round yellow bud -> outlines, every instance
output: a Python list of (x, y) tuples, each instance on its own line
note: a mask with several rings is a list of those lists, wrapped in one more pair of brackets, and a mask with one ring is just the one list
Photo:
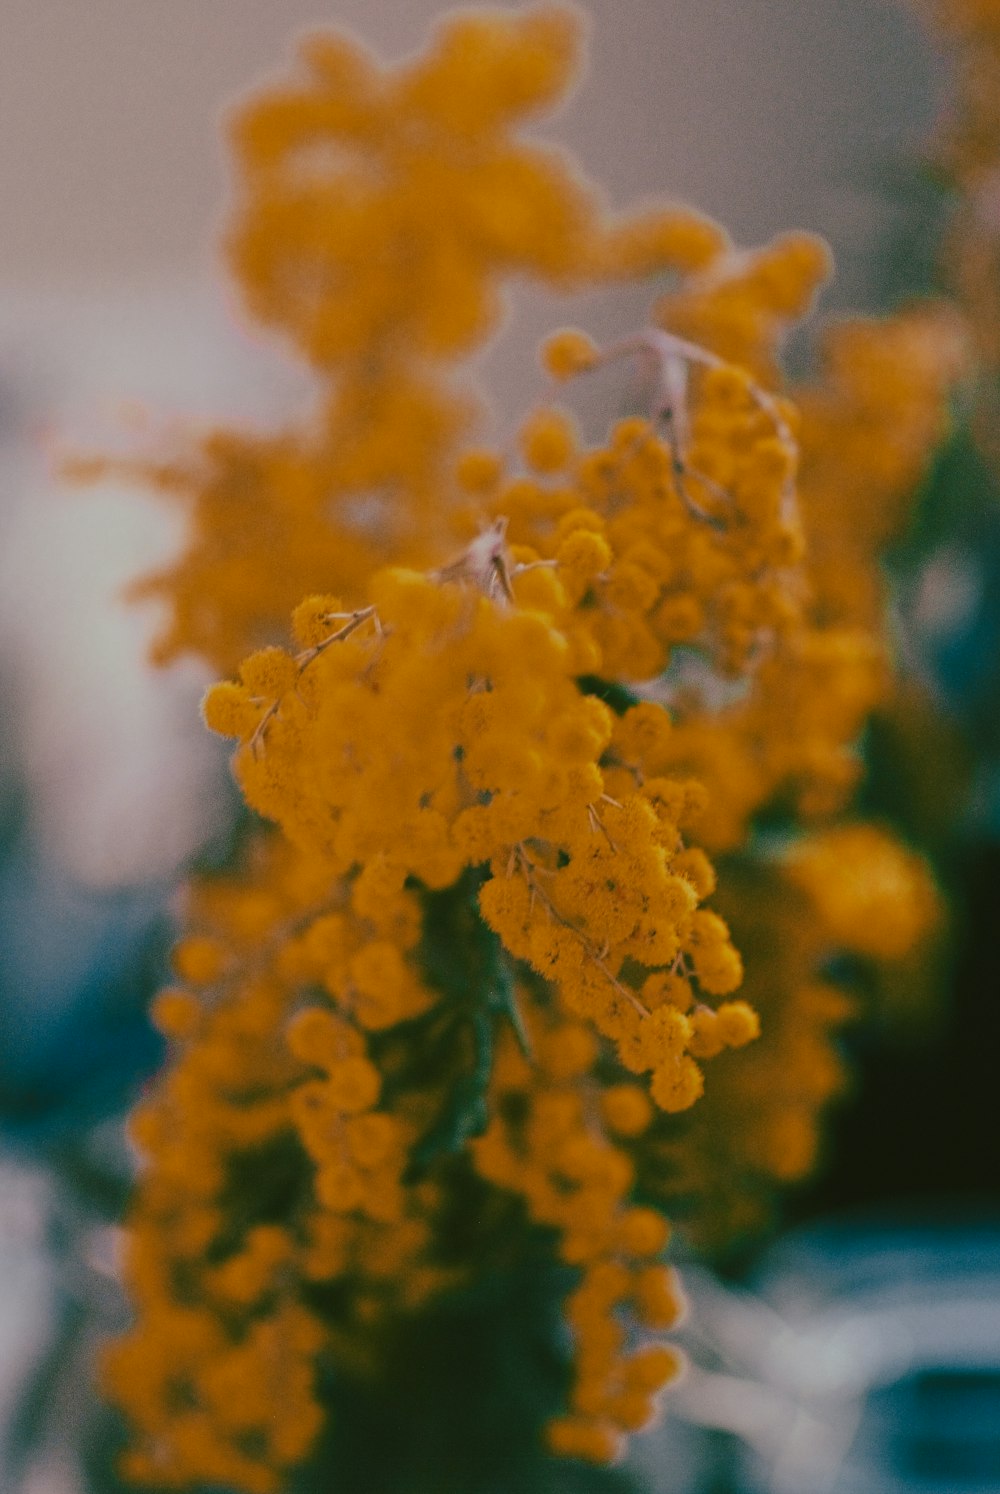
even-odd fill
[(542, 409), (534, 412), (522, 426), (520, 433), (520, 445), (527, 464), (535, 471), (542, 474), (548, 474), (564, 470), (574, 455), (577, 443), (573, 422), (565, 412), (553, 409)]
[(605, 1124), (614, 1134), (624, 1137), (636, 1137), (647, 1129), (653, 1118), (653, 1110), (647, 1095), (639, 1086), (626, 1083), (609, 1087), (601, 1097), (601, 1109)]
[(191, 936), (178, 942), (171, 952), (171, 962), (178, 977), (189, 984), (199, 986), (211, 985), (220, 977), (224, 963), (224, 951), (217, 941), (203, 936)]
[(152, 1004), (151, 1017), (154, 1026), (165, 1036), (172, 1039), (190, 1038), (198, 1025), (201, 1014), (201, 1007), (197, 1000), (187, 992), (173, 989), (166, 989), (157, 994)]
[(650, 1091), (653, 1099), (660, 1108), (669, 1113), (678, 1113), (691, 1107), (700, 1097), (704, 1090), (704, 1078), (698, 1066), (691, 1058), (685, 1056), (680, 1058), (672, 1058), (654, 1071)]
[(759, 1037), (761, 1028), (758, 1013), (745, 1001), (724, 1002), (717, 1010), (718, 1032), (721, 1039), (728, 1047), (741, 1047)]
[(573, 329), (566, 329), (550, 336), (543, 344), (541, 350), (541, 359), (544, 369), (554, 378), (561, 381), (570, 379), (595, 367), (599, 360), (599, 350), (591, 338), (581, 331)]
[(500, 457), (491, 451), (476, 448), (465, 451), (459, 458), (456, 469), (456, 478), (462, 489), (471, 494), (482, 495), (492, 493), (499, 484), (504, 469)]

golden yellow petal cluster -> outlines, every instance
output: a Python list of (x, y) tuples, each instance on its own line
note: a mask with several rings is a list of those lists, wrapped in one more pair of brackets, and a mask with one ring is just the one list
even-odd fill
[[(673, 203), (614, 220), (564, 156), (517, 132), (567, 92), (580, 43), (574, 12), (544, 7), (449, 17), (422, 56), (391, 69), (335, 34), (307, 41), (296, 81), (258, 97), (233, 123), (240, 171), (229, 256), (247, 306), (312, 367), (316, 402), (302, 423), (272, 436), (222, 431), (138, 469), (188, 508), (188, 544), (171, 568), (139, 584), (169, 607), (159, 657), (193, 650), (230, 674), (204, 700), (207, 725), (236, 742), (235, 775), (258, 822), (228, 871), (193, 887), (172, 986), (157, 999), (155, 1019), (174, 1045), (165, 1073), (131, 1121), (144, 1163), (128, 1233), (127, 1277), (137, 1321), (107, 1353), (106, 1384), (136, 1430), (129, 1474), (160, 1486), (216, 1483), (269, 1494), (315, 1442), (329, 1377), (378, 1376), (400, 1322), (538, 1237), (578, 1276), (564, 1306), (575, 1361), (567, 1406), (546, 1432), (552, 1452), (604, 1462), (648, 1419), (679, 1361), (658, 1338), (679, 1313), (664, 1211), (683, 1198), (692, 1231), (715, 1237), (754, 1225), (773, 1183), (800, 1177), (814, 1158), (819, 1110), (842, 1081), (830, 1038), (852, 1004), (826, 971), (838, 950), (877, 962), (908, 955), (937, 917), (933, 888), (919, 858), (864, 822), (837, 823), (860, 772), (856, 739), (889, 682), (875, 560), (943, 426), (952, 333), (931, 311), (838, 331), (822, 378), (795, 397), (782, 383), (780, 347), (830, 269), (820, 241), (792, 233), (755, 252), (737, 252), (717, 226)], [(658, 276), (649, 325), (602, 349), (579, 329), (560, 330), (541, 349), (551, 393), (524, 417), (513, 453), (468, 440), (474, 403), (455, 370), (495, 330), (505, 284), (526, 279), (569, 289)], [(645, 384), (637, 411), (588, 444), (571, 415), (573, 380), (620, 368)]]

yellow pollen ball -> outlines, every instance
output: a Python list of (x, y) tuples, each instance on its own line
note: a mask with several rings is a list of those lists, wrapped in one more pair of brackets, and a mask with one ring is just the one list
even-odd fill
[(527, 464), (536, 472), (545, 475), (561, 471), (568, 465), (576, 449), (576, 435), (571, 418), (561, 410), (544, 409), (534, 412), (520, 429), (520, 445)]
[(192, 936), (177, 942), (171, 953), (171, 963), (179, 978), (192, 985), (205, 986), (213, 984), (221, 975), (225, 962), (224, 952), (217, 942), (207, 937)]
[(202, 1009), (198, 1001), (186, 991), (166, 989), (157, 994), (151, 1006), (151, 1019), (158, 1030), (165, 1036), (175, 1039), (190, 1037), (197, 1028), (201, 1018)]
[(357, 1114), (370, 1108), (376, 1103), (381, 1087), (379, 1072), (369, 1060), (359, 1056), (338, 1061), (329, 1068), (329, 1089), (331, 1102), (337, 1110), (345, 1114)]
[(717, 1010), (718, 1033), (724, 1043), (733, 1048), (741, 1047), (759, 1037), (761, 1029), (760, 1020), (756, 1011), (745, 1001), (724, 1002)]
[(601, 1108), (605, 1123), (612, 1132), (623, 1137), (634, 1137), (642, 1134), (649, 1126), (653, 1118), (653, 1108), (644, 1090), (637, 1085), (621, 1084), (607, 1088), (601, 1097)]
[(595, 367), (599, 360), (599, 351), (595, 343), (583, 332), (573, 329), (567, 329), (552, 335), (542, 344), (541, 355), (543, 367), (554, 378), (563, 382)]
[(561, 544), (556, 557), (561, 570), (574, 580), (583, 583), (593, 580), (608, 568), (612, 559), (612, 552), (606, 540), (600, 535), (589, 530), (579, 529), (570, 534)]
[(483, 449), (471, 449), (464, 452), (458, 460), (456, 471), (457, 481), (464, 491), (477, 495), (489, 494), (499, 486), (503, 472), (502, 460), (493, 452)]
[(650, 1091), (653, 1099), (660, 1108), (669, 1113), (677, 1113), (690, 1108), (701, 1096), (704, 1090), (704, 1078), (698, 1066), (691, 1058), (685, 1057), (676, 1060), (671, 1060), (654, 1070)]

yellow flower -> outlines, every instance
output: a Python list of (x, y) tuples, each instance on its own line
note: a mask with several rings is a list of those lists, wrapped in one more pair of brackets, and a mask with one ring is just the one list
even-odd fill
[[(774, 1183), (800, 1177), (815, 1157), (820, 1109), (843, 1081), (832, 1037), (852, 1006), (821, 972), (838, 948), (883, 961), (907, 956), (934, 921), (934, 893), (921, 862), (874, 826), (833, 823), (856, 783), (860, 728), (888, 688), (876, 559), (941, 428), (949, 375), (944, 323), (927, 310), (836, 332), (822, 379), (790, 399), (777, 355), (830, 269), (824, 245), (801, 233), (737, 253), (717, 224), (672, 203), (611, 219), (569, 161), (519, 131), (570, 87), (579, 43), (575, 12), (544, 6), (447, 17), (422, 56), (384, 67), (349, 39), (317, 35), (302, 45), (300, 78), (257, 97), (233, 123), (240, 173), (227, 251), (247, 306), (309, 365), (316, 395), (304, 420), (270, 437), (214, 431), (192, 451), (131, 467), (190, 510), (188, 542), (175, 562), (135, 588), (168, 604), (159, 658), (194, 650), (229, 675), (204, 697), (206, 725), (236, 742), (235, 774), (258, 824), (226, 874), (198, 881), (154, 1020), (172, 1040), (169, 1066), (129, 1123), (145, 1164), (129, 1223), (126, 1274), (136, 1323), (108, 1352), (105, 1383), (135, 1428), (129, 1474), (144, 1481), (278, 1490), (321, 1431), (325, 1375), (373, 1376), (399, 1322), (451, 1287), (474, 1285), (489, 1250), (456, 1262), (450, 1228), (470, 1176), (483, 1191), (482, 1229), (507, 1229), (515, 1208), (575, 1276), (563, 1308), (574, 1362), (565, 1406), (545, 1433), (553, 1452), (604, 1463), (650, 1418), (679, 1361), (668, 1345), (635, 1339), (673, 1328), (683, 1307), (663, 1253), (674, 1199), (686, 1200), (692, 1233), (718, 1238), (756, 1225)], [(674, 277), (649, 326), (601, 349), (584, 331), (562, 330), (542, 343), (542, 367), (558, 382), (631, 361), (655, 397), (588, 447), (567, 411), (546, 404), (524, 415), (515, 454), (465, 443), (476, 408), (454, 374), (495, 328), (512, 278), (573, 291), (664, 271)], [(750, 836), (777, 809), (795, 826), (780, 856)]]

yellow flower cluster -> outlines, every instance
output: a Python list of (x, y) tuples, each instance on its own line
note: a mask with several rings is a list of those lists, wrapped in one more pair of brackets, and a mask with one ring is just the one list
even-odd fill
[(389, 560), (421, 565), (438, 553), (454, 492), (449, 468), (478, 403), (449, 379), (449, 366), (475, 352), (499, 324), (504, 284), (528, 279), (565, 290), (657, 274), (703, 271), (728, 248), (725, 233), (690, 209), (669, 204), (613, 219), (563, 154), (520, 136), (524, 124), (562, 99), (576, 70), (582, 24), (576, 10), (543, 3), (515, 12), (457, 13), (443, 19), (427, 52), (396, 67), (382, 67), (357, 41), (330, 33), (307, 38), (299, 49), (301, 74), (294, 83), (260, 94), (230, 122), (240, 175), (227, 253), (250, 314), (281, 334), (315, 374), (316, 400), (307, 420), (272, 434), (210, 431), (192, 454), (169, 453), (154, 462), (79, 462), (78, 474), (142, 478), (183, 506), (189, 520), (186, 544), (173, 564), (139, 581), (133, 594), (165, 601), (169, 616), (155, 648), (161, 662), (193, 649), (222, 670), (232, 670), (249, 649), (283, 637), (287, 616), (304, 595), (333, 590), (356, 602), (370, 571)]
[(646, 1330), (662, 1331), (674, 1325), (681, 1306), (671, 1271), (657, 1262), (669, 1236), (669, 1227), (661, 1212), (629, 1203), (635, 1167), (614, 1134), (638, 1135), (648, 1127), (654, 1113), (643, 1087), (629, 1082), (606, 1086), (597, 1075), (600, 1048), (586, 1027), (548, 1011), (523, 989), (520, 1006), (531, 1041), (530, 1060), (508, 1033), (499, 1051), (490, 1090), (491, 1125), (473, 1148), (474, 1164), (488, 1180), (524, 1198), (531, 1219), (559, 1232), (559, 1257), (582, 1270), (580, 1280), (567, 1300), (566, 1315), (575, 1346), (575, 1380), (570, 1399), (570, 1414), (549, 1424), (548, 1441), (555, 1452), (603, 1463), (614, 1456), (622, 1433), (639, 1430), (653, 1415), (656, 1393), (679, 1372), (678, 1354), (667, 1345), (651, 1342), (627, 1352), (627, 1317)]
[(907, 506), (927, 464), (929, 454), (947, 435), (947, 400), (964, 366), (964, 340), (958, 320), (942, 305), (926, 304), (880, 319), (846, 321), (829, 330), (824, 340), (824, 370), (819, 380), (795, 393), (801, 414), (802, 460), (800, 494), (819, 615), (825, 623), (877, 628), (883, 611), (882, 577), (872, 558), (898, 537), (907, 517)]
[[(666, 437), (645, 417), (619, 421), (605, 446), (581, 453), (565, 416), (556, 410), (535, 411), (522, 430), (521, 441), (531, 473), (500, 479), (489, 499), (490, 511), (506, 520), (514, 554), (527, 573), (513, 587), (517, 599), (549, 609), (575, 645), (583, 671), (637, 683), (658, 677), (669, 664), (673, 648), (696, 645), (726, 676), (740, 675), (795, 622), (797, 609), (787, 583), (788, 572), (801, 560), (802, 542), (792, 495), (797, 452), (783, 411), (733, 365), (712, 364), (701, 370), (690, 401), (690, 429), (683, 460), (674, 436)], [(676, 353), (671, 339), (636, 339), (635, 357), (652, 364), (658, 376), (669, 376)]]
[[(861, 768), (854, 746), (866, 718), (887, 694), (890, 679), (879, 631), (885, 598), (877, 554), (896, 535), (920, 474), (947, 428), (947, 400), (965, 361), (961, 329), (942, 307), (924, 307), (878, 321), (845, 322), (828, 334), (824, 375), (788, 398), (770, 397), (747, 370), (771, 379), (788, 320), (807, 305), (827, 267), (816, 241), (792, 234), (757, 255), (728, 256), (659, 303), (655, 313), (670, 329), (661, 340), (654, 331), (622, 345), (663, 388), (679, 378), (669, 410), (653, 401), (661, 422), (638, 418), (619, 422), (605, 447), (582, 452), (571, 420), (559, 408), (536, 411), (524, 424), (519, 445), (531, 475), (506, 474), (500, 458), (484, 451), (465, 455), (458, 476), (508, 520), (513, 552), (528, 571), (513, 587), (518, 598), (547, 607), (570, 637), (584, 636), (597, 673), (635, 683), (668, 707), (674, 730), (639, 767), (646, 774), (689, 773), (709, 790), (698, 837), (716, 851), (739, 847), (756, 812), (785, 800), (809, 818), (828, 815), (846, 804)], [(607, 358), (580, 333), (562, 333), (544, 349), (549, 368), (562, 379), (585, 373)], [(753, 690), (727, 688), (725, 681), (751, 675)], [(737, 350), (742, 366), (720, 362), (718, 349)]]
[[(803, 1179), (815, 1168), (822, 1141), (821, 1122), (825, 1106), (846, 1087), (848, 1076), (836, 1038), (840, 1028), (862, 1016), (860, 994), (830, 962), (846, 953), (864, 961), (868, 975), (884, 978), (890, 966), (923, 950), (940, 917), (937, 894), (925, 863), (884, 831), (856, 822), (801, 838), (786, 858), (729, 865), (719, 899), (748, 966), (743, 995), (760, 1015), (761, 1036), (745, 1062), (739, 1054), (723, 1055), (714, 1063), (704, 1099), (690, 1112), (682, 1135), (656, 1120), (633, 1153), (640, 1190), (675, 1213), (698, 1244), (718, 1251), (765, 1228), (773, 1214), (776, 1190)], [(912, 1008), (915, 970), (908, 970)]]
[[(266, 1494), (281, 1486), (281, 1471), (303, 1458), (323, 1421), (315, 1390), (317, 1357), (365, 1367), (382, 1324), (418, 1305), (455, 1275), (424, 1260), (434, 1192), (401, 1180), (420, 1121), (421, 1096), (408, 1090), (394, 1107), (382, 1097), (382, 1075), (368, 1054), (368, 1038), (429, 1009), (434, 998), (413, 972), (407, 959), (420, 926), (409, 896), (357, 881), (349, 890), (325, 869), (269, 837), (253, 842), (241, 877), (209, 880), (195, 887), (188, 919), (193, 932), (174, 949), (179, 984), (160, 993), (152, 1015), (176, 1050), (162, 1085), (133, 1112), (129, 1130), (147, 1165), (130, 1224), (124, 1274), (140, 1316), (134, 1330), (105, 1353), (105, 1384), (133, 1422), (140, 1443), (125, 1462), (129, 1477), (160, 1486), (210, 1481)], [(324, 1289), (342, 1279), (340, 1294)]]
[[(620, 1062), (637, 1073), (653, 1071), (652, 1094), (665, 1110), (685, 1109), (701, 1091), (701, 1074), (686, 1052), (683, 1019), (651, 1010), (644, 992), (655, 970), (690, 960), (706, 993), (725, 996), (739, 984), (743, 971), (721, 920), (696, 905), (715, 883), (707, 864), (692, 860), (679, 830), (689, 806), (687, 788), (678, 780), (624, 778), (620, 799), (607, 792), (601, 762), (617, 732), (610, 707), (576, 686), (582, 663), (572, 641), (539, 612), (492, 600), (474, 585), (395, 569), (377, 573), (371, 583), (372, 606), (343, 622), (331, 599), (309, 599), (296, 614), (301, 642), (310, 638), (319, 617), (335, 630), (296, 657), (273, 647), (249, 657), (237, 682), (216, 686), (205, 699), (206, 720), (215, 729), (244, 738), (236, 769), (249, 805), (278, 822), (291, 840), (326, 861), (333, 875), (353, 875), (374, 862), (397, 889), (412, 879), (430, 889), (450, 888), (468, 868), (489, 868), (478, 895), (482, 916), (508, 952), (551, 982), (565, 1006), (616, 1045)], [(494, 566), (512, 571), (496, 531), (487, 531)], [(638, 711), (669, 732), (669, 718), (660, 706)], [(627, 714), (616, 735), (635, 733), (634, 717)], [(462, 564), (477, 568), (478, 541)]]
[(831, 814), (846, 804), (861, 768), (854, 747), (866, 717), (890, 694), (891, 678), (879, 630), (886, 600), (878, 554), (899, 533), (911, 497), (930, 456), (947, 431), (949, 395), (963, 365), (962, 340), (954, 319), (939, 307), (925, 307), (880, 320), (841, 323), (826, 338), (826, 365), (821, 377), (796, 392), (800, 455), (799, 502), (808, 560), (802, 627), (787, 632), (759, 669), (753, 695), (725, 707), (711, 722), (704, 715), (678, 716), (673, 746), (682, 754), (674, 761), (698, 773), (710, 791), (710, 808), (699, 827), (704, 842), (717, 849), (738, 847), (752, 815), (764, 804), (790, 800), (807, 819)]
[(868, 823), (842, 824), (804, 839), (785, 856), (785, 877), (809, 896), (830, 948), (843, 950), (887, 962), (900, 959), (913, 949), (936, 916), (937, 902), (923, 863), (886, 832)]
[(785, 335), (810, 309), (818, 287), (830, 276), (832, 265), (826, 243), (817, 236), (795, 231), (781, 236), (753, 254), (732, 254), (718, 260), (702, 275), (692, 279), (654, 304), (652, 315), (654, 322), (742, 368), (769, 387), (781, 385), (782, 377), (778, 355)]
[[(131, 1474), (153, 1484), (222, 1483), (268, 1494), (309, 1450), (324, 1416), (317, 1387), (335, 1375), (378, 1374), (399, 1321), (535, 1231), (578, 1276), (564, 1307), (574, 1366), (568, 1407), (546, 1432), (552, 1452), (604, 1462), (644, 1423), (678, 1363), (666, 1344), (633, 1342), (637, 1330), (668, 1331), (679, 1311), (660, 1202), (689, 1196), (703, 1236), (748, 1224), (768, 1183), (800, 1176), (814, 1155), (818, 1109), (841, 1081), (829, 1038), (847, 1002), (818, 972), (836, 948), (883, 960), (907, 954), (931, 921), (933, 897), (919, 864), (879, 830), (825, 825), (847, 800), (859, 770), (855, 739), (889, 677), (879, 640), (875, 553), (942, 425), (950, 332), (929, 313), (838, 333), (829, 374), (796, 405), (781, 384), (780, 345), (829, 270), (825, 249), (805, 234), (739, 254), (707, 219), (671, 205), (612, 221), (566, 161), (515, 131), (567, 90), (577, 44), (573, 13), (545, 7), (450, 17), (425, 55), (388, 69), (342, 37), (307, 42), (301, 82), (258, 99), (234, 124), (242, 174), (230, 254), (250, 309), (311, 364), (319, 393), (308, 423), (272, 437), (212, 434), (194, 455), (149, 464), (146, 475), (190, 505), (189, 547), (171, 569), (140, 584), (172, 607), (160, 657), (191, 648), (234, 675), (206, 695), (207, 725), (238, 742), (235, 770), (247, 804), (267, 821), (229, 874), (199, 883), (156, 1020), (176, 1046), (163, 1079), (132, 1119), (145, 1164), (130, 1225), (127, 1276), (138, 1321), (107, 1355), (107, 1384), (137, 1430)], [(643, 408), (588, 449), (565, 406), (548, 402), (522, 422), (516, 457), (463, 443), (472, 405), (448, 374), (495, 326), (500, 286), (514, 275), (571, 288), (666, 273), (674, 277), (646, 329), (604, 350), (574, 329), (549, 338), (541, 359), (556, 384), (631, 361), (647, 384)], [(763, 865), (745, 851), (761, 815), (807, 816), (821, 827)], [(455, 1216), (477, 1244), (455, 1254)]]

